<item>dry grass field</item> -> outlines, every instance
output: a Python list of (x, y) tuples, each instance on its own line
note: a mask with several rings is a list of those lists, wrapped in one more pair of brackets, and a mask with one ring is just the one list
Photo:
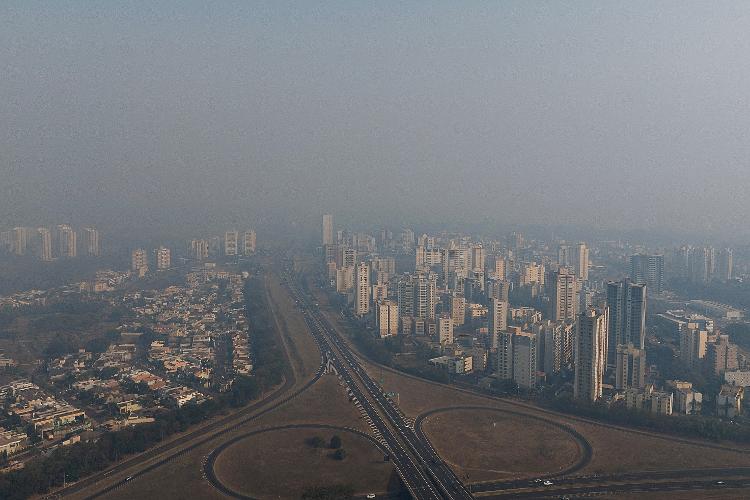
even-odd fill
[(444, 460), (450, 464), (462, 479), (473, 482), (495, 480), (507, 480), (524, 477), (534, 477), (557, 472), (576, 463), (580, 455), (578, 446), (574, 439), (562, 430), (539, 421), (494, 411), (472, 410), (453, 410), (432, 415), (424, 419), (422, 428)]
[(641, 492), (614, 494), (607, 497), (598, 497), (601, 498), (611, 498), (619, 500), (661, 500), (665, 499), (674, 500), (692, 499), (709, 500), (737, 500), (750, 498), (750, 490), (734, 489), (727, 489), (723, 490), (718, 485), (714, 491), (700, 490), (702, 491), (678, 491), (656, 492)]
[(269, 286), (269, 293), (273, 308), (279, 320), (279, 324), (290, 351), (291, 360), (295, 367), (298, 378), (302, 379), (311, 376), (316, 372), (321, 361), (320, 352), (311, 335), (300, 312), (287, 292), (280, 284), (277, 276), (271, 276), (268, 282)]
[(592, 446), (594, 451), (592, 461), (582, 473), (611, 473), (654, 470), (669, 470), (731, 466), (750, 466), (750, 454), (717, 449), (711, 447), (677, 442), (669, 436), (659, 437), (648, 436), (632, 432), (604, 427), (599, 425), (579, 422), (571, 422), (571, 426), (585, 436)]
[(322, 423), (333, 425), (351, 427), (364, 432), (369, 432), (369, 427), (354, 404), (348, 401), (348, 397), (344, 388), (335, 374), (325, 374), (310, 388), (282, 407), (268, 414), (261, 417), (252, 423), (252, 428), (269, 427), (285, 424), (302, 423)]
[[(243, 426), (188, 453), (181, 455), (166, 465), (113, 492), (107, 494), (107, 498), (126, 500), (137, 498), (159, 498), (163, 500), (175, 500), (187, 498), (224, 498), (224, 496), (202, 477), (202, 461), (211, 451), (227, 441), (253, 431), (289, 424), (324, 424), (354, 428), (367, 433), (369, 428), (353, 404), (349, 402), (344, 389), (340, 386), (337, 376), (330, 374), (324, 376), (305, 392), (285, 405)], [(107, 485), (106, 481), (95, 488), (89, 488), (72, 497), (76, 499), (83, 499)], [(129, 473), (111, 479), (120, 480)]]
[[(387, 492), (394, 473), (392, 463), (383, 461), (383, 454), (371, 441), (352, 433), (335, 431), (328, 429), (314, 429), (307, 428), (271, 431), (251, 436), (236, 443), (222, 452), (215, 464), (216, 474), (222, 484), (234, 491), (257, 498), (300, 498), (304, 490), (312, 486), (323, 486), (337, 484), (351, 484), (357, 493)], [(341, 437), (346, 454), (344, 460), (339, 461), (332, 457), (333, 450), (313, 448), (305, 442), (310, 438), (318, 435), (327, 441), (335, 433)]]

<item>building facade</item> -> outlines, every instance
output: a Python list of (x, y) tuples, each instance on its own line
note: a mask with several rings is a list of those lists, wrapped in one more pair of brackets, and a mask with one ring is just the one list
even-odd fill
[(590, 309), (578, 316), (576, 326), (575, 372), (574, 383), (574, 398), (583, 399), (590, 401), (595, 401), (601, 397), (604, 373), (606, 365), (608, 317), (608, 308), (602, 309)]
[(623, 280), (618, 282), (609, 282), (607, 286), (607, 304), (609, 308), (608, 345), (607, 365), (611, 368), (615, 367), (618, 346), (631, 344), (638, 349), (645, 349), (646, 321), (646, 285)]

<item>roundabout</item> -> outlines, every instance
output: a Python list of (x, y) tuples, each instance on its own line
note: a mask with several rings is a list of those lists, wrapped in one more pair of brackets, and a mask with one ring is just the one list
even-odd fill
[[(298, 424), (261, 429), (238, 436), (216, 448), (207, 458), (204, 464), (204, 474), (213, 486), (228, 496), (245, 499), (264, 498), (300, 498), (305, 491), (313, 487), (326, 487), (334, 485), (350, 485), (357, 493), (397, 491), (401, 485), (391, 463), (383, 460), (387, 452), (378, 441), (366, 434), (355, 429), (318, 424)], [(345, 454), (344, 460), (338, 460), (334, 457), (335, 451), (327, 446), (333, 435), (340, 436)], [(316, 436), (324, 441), (326, 445), (316, 447), (311, 443)]]
[(463, 481), (470, 483), (540, 477), (554, 477), (575, 473), (587, 465), (592, 458), (592, 448), (586, 439), (573, 428), (547, 418), (520, 412), (489, 407), (469, 406), (437, 408), (420, 415), (415, 422), (415, 428), (421, 439), (429, 441), (443, 460), (451, 466)]

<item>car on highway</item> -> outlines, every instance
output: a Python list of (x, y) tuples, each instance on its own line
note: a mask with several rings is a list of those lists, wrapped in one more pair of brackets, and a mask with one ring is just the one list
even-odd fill
[(133, 478), (133, 476), (129, 476), (125, 478), (125, 480), (126, 482), (132, 480)]
[(726, 484), (725, 481), (720, 480), (715, 482), (716, 485), (724, 485)]
[(368, 493), (370, 494), (367, 494), (366, 498), (369, 499), (373, 499), (377, 496), (373, 493)]
[(544, 486), (550, 486), (554, 484), (551, 480), (544, 480), (543, 483)]

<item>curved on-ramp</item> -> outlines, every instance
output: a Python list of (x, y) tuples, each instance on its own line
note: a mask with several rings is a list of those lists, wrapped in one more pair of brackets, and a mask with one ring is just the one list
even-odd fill
[[(450, 406), (431, 410), (421, 414), (415, 419), (414, 426), (416, 432), (419, 438), (424, 442), (432, 446), (422, 427), (423, 423), (425, 419), (436, 414), (459, 410), (474, 411), (486, 411), (504, 414), (533, 420), (555, 428), (569, 435), (577, 445), (579, 450), (578, 460), (564, 469), (553, 473), (545, 474), (548, 477), (558, 477), (572, 474), (581, 470), (589, 464), (593, 455), (593, 448), (587, 439), (577, 431), (568, 425), (536, 415), (511, 410), (492, 407), (478, 406)], [(475, 483), (485, 486), (489, 486), (495, 483), (494, 481), (485, 481), (487, 482)]]
[(204, 472), (207, 479), (214, 487), (226, 495), (235, 498), (246, 500), (258, 500), (253, 497), (237, 492), (226, 486), (220, 481), (215, 472), (215, 462), (224, 450), (237, 443), (243, 440), (256, 435), (270, 432), (293, 429), (317, 429), (334, 430), (340, 432), (345, 432), (365, 438), (381, 451), (385, 455), (389, 454), (388, 450), (372, 436), (356, 429), (324, 424), (291, 424), (287, 425), (260, 429), (243, 434), (223, 443), (209, 454), (204, 464)]

